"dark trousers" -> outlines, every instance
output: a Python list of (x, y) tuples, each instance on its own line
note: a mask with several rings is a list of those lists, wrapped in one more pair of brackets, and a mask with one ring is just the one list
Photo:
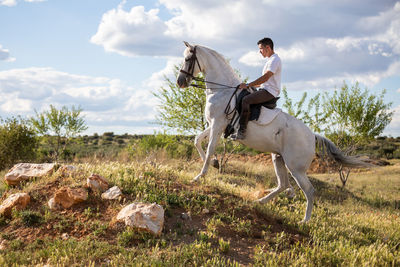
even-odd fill
[(258, 104), (266, 102), (275, 98), (274, 96), (267, 91), (263, 89), (261, 89), (244, 97), (242, 100), (242, 108), (239, 122), (241, 131), (245, 131), (246, 130), (248, 121), (250, 116), (250, 105)]

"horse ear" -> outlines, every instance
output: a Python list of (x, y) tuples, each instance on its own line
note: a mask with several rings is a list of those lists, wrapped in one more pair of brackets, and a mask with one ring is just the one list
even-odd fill
[(186, 47), (191, 48), (193, 47), (188, 43), (189, 42), (184, 41), (183, 41)]

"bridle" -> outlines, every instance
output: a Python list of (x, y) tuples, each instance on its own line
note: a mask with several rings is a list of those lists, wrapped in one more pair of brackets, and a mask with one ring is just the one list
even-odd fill
[[(185, 74), (191, 77), (193, 80), (219, 86), (223, 86), (220, 88), (207, 88), (209, 89), (223, 89), (236, 88), (239, 86), (231, 86), (214, 82), (210, 81), (207, 81), (201, 78), (196, 77), (193, 75), (195, 66), (197, 62), (197, 64), (201, 73), (201, 67), (199, 61), (196, 54), (196, 50), (197, 46), (193, 46), (195, 47), (190, 51), (192, 54), (192, 56), (188, 58), (185, 58), (185, 62), (189, 62), (189, 66), (188, 71), (184, 71), (181, 67), (180, 72)], [(192, 83), (191, 86), (203, 89), (208, 89), (205, 87), (201, 85)]]
[[(231, 115), (237, 110), (234, 107), (231, 111), (230, 108), (230, 104), (234, 96), (235, 98), (235, 104), (237, 101), (237, 94), (236, 94), (239, 88), (239, 85), (235, 86), (231, 86), (205, 80), (194, 76), (195, 75), (193, 75), (196, 62), (198, 66), (201, 73), (201, 67), (198, 59), (196, 54), (196, 50), (197, 46), (194, 46), (193, 50), (189, 50), (192, 54), (192, 56), (188, 58), (185, 58), (185, 62), (189, 62), (189, 66), (188, 71), (184, 71), (181, 67), (180, 72), (185, 74), (191, 77), (195, 81), (207, 83), (215, 85), (222, 86), (221, 88), (208, 88), (211, 89), (224, 89), (235, 88), (235, 90), (231, 96), (225, 109), (224, 112), (227, 118)], [(234, 125), (238, 119), (240, 117), (235, 115), (231, 118), (231, 122), (230, 124)], [(203, 89), (207, 89), (207, 88), (197, 84), (192, 83), (191, 86)]]
[(189, 76), (193, 79), (197, 78), (193, 76), (195, 65), (197, 63), (198, 66), (200, 71), (201, 71), (201, 67), (198, 59), (196, 54), (196, 50), (197, 46), (194, 46), (193, 50), (190, 50), (190, 51), (192, 54), (192, 56), (188, 58), (185, 58), (186, 63), (188, 60), (189, 62), (189, 66), (188, 71), (186, 71), (181, 68), (180, 71), (180, 72), (185, 74)]

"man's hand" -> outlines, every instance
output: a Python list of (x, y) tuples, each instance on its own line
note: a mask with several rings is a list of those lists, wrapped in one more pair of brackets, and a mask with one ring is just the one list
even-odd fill
[(247, 89), (248, 87), (249, 86), (245, 83), (241, 83), (239, 86), (239, 89)]

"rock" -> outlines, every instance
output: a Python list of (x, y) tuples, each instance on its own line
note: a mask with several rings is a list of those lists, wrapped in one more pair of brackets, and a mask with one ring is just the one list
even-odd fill
[(55, 210), (63, 208), (62, 207), (62, 206), (56, 203), (54, 199), (54, 197), (50, 199), (49, 198), (48, 205), (51, 210)]
[(206, 208), (205, 207), (202, 211), (203, 214), (207, 214), (211, 212)]
[(17, 193), (11, 195), (6, 199), (3, 202), (0, 207), (0, 214), (7, 217), (11, 216), (12, 210), (13, 209), (21, 210), (23, 209), (29, 204), (30, 200), (30, 196), (26, 193)]
[(104, 199), (118, 199), (121, 195), (122, 197), (122, 193), (118, 186), (115, 186), (109, 189), (101, 195), (101, 198)]
[(151, 204), (139, 203), (133, 203), (126, 206), (118, 213), (116, 220), (125, 222), (125, 225), (128, 226), (135, 227), (142, 230), (147, 231), (155, 235), (160, 235), (163, 227), (164, 221), (164, 211), (163, 207), (155, 203)]
[(14, 165), (5, 176), (5, 182), (9, 185), (18, 185), (21, 181), (36, 177), (41, 177), (49, 174), (53, 172), (55, 165), (54, 163), (35, 164), (29, 163), (20, 163), (15, 165)]
[(79, 169), (75, 166), (71, 165), (64, 165), (60, 167), (57, 171), (57, 173), (59, 173), (64, 177), (70, 176), (72, 174), (78, 170)]
[(67, 233), (63, 233), (61, 236), (62, 239), (65, 240), (69, 239), (69, 234)]
[(184, 220), (191, 220), (191, 214), (189, 213), (182, 213), (180, 217)]
[(88, 194), (86, 190), (82, 188), (76, 188), (62, 187), (56, 191), (53, 198), (49, 200), (48, 204), (51, 209), (68, 208), (76, 204), (84, 201), (88, 199)]
[(92, 174), (91, 176), (87, 178), (87, 187), (92, 189), (94, 191), (102, 192), (106, 191), (109, 187), (109, 184), (107, 180), (103, 177), (97, 174)]
[(7, 240), (1, 240), (0, 245), (0, 251), (8, 249), (7, 248), (8, 243)]

